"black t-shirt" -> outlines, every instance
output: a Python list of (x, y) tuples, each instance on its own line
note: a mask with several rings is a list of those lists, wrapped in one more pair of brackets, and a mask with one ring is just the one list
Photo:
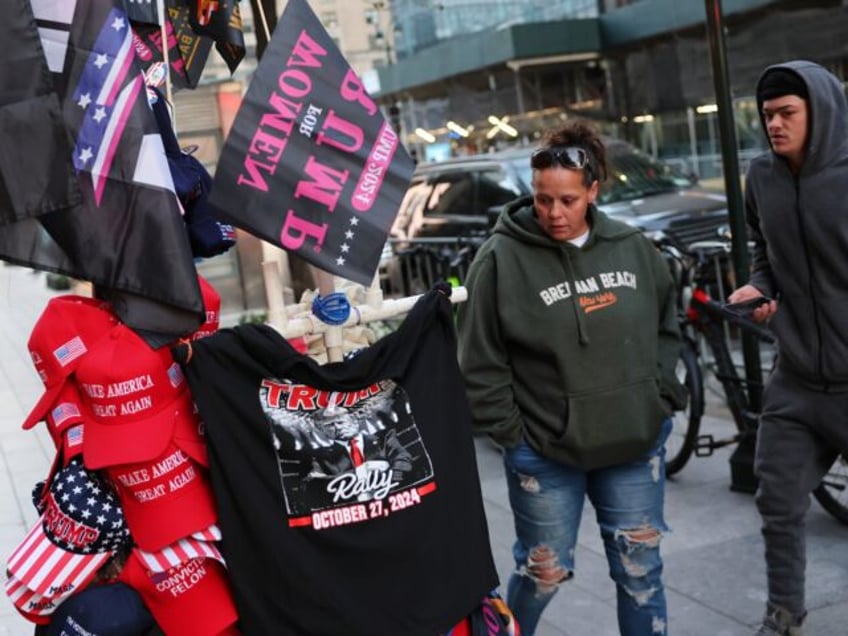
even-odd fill
[(211, 474), (223, 535), (222, 550), (227, 561), (243, 632), (250, 635), (431, 636), (446, 630), (470, 612), (497, 583), (482, 502), (464, 387), (456, 359), (456, 341), (449, 299), (434, 289), (417, 302), (398, 330), (346, 361), (322, 366), (295, 351), (276, 331), (266, 325), (246, 325), (224, 330), (194, 343), (190, 362), (185, 363), (186, 349), (176, 348), (207, 431)]

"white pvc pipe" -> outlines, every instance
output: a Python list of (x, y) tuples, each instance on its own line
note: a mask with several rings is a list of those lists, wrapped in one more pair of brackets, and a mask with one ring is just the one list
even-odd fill
[(285, 329), (288, 321), (288, 318), (283, 297), (284, 290), (278, 261), (274, 260), (267, 260), (262, 262), (263, 279), (265, 284), (266, 298), (268, 309), (268, 323), (276, 329), (281, 330)]
[[(283, 329), (271, 324), (284, 337), (288, 339), (316, 333), (326, 334), (329, 330), (355, 326), (404, 314), (410, 311), (421, 295), (403, 298), (384, 300), (380, 307), (374, 308), (364, 305), (354, 306), (350, 316), (344, 324), (337, 327), (332, 326), (313, 318), (289, 318), (287, 325)], [(467, 301), (467, 289), (463, 287), (454, 287), (450, 299), (452, 304)]]

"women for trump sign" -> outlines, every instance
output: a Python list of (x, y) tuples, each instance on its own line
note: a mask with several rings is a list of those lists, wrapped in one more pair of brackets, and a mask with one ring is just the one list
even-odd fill
[(235, 120), (217, 168), (210, 201), (221, 217), (261, 238), (296, 254), (322, 269), (362, 284), (370, 284), (391, 226), (415, 166), (394, 131), (304, 0), (290, 0), (253, 78)]

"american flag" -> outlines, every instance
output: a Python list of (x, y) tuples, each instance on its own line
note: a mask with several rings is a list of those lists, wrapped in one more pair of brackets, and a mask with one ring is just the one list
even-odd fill
[(81, 414), (77, 405), (72, 402), (62, 402), (52, 409), (51, 414), (55, 428), (60, 428), (64, 422), (72, 418), (79, 418)]
[(87, 352), (87, 348), (82, 340), (79, 336), (76, 336), (66, 343), (54, 350), (53, 355), (63, 368)]
[(68, 429), (65, 434), (66, 436), (66, 447), (71, 448), (81, 445), (83, 442), (83, 425), (79, 424)]
[[(203, 305), (185, 223), (180, 212), (162, 142), (143, 85), (122, 0), (31, 0), (33, 18), (15, 16), (11, 35), (20, 32), (28, 48), (14, 51), (21, 64), (0, 66), (0, 106), (3, 94), (20, 92), (21, 77), (44, 79), (47, 67), (52, 74), (54, 109), (33, 109), (32, 122), (13, 131), (4, 130), (0, 138), (4, 148), (16, 148), (19, 164), (53, 166), (61, 155), (67, 158), (67, 170), (43, 175), (41, 189), (51, 195), (35, 201), (51, 213), (6, 224), (0, 234), (0, 258), (94, 283), (99, 295), (111, 301), (122, 321), (132, 328), (172, 332), (175, 337), (195, 331), (203, 321)], [(52, 184), (66, 181), (74, 185), (75, 198), (59, 206), (61, 193)], [(14, 211), (32, 209), (28, 188), (16, 196)], [(60, 120), (48, 140), (37, 134), (50, 123), (48, 113)], [(32, 101), (39, 93), (32, 89), (25, 95)]]
[(72, 100), (85, 112), (78, 134), (73, 157), (75, 168), (79, 171), (89, 171), (92, 177), (96, 204), (100, 205), (105, 185), (120, 141), (134, 104), (143, 93), (143, 78), (135, 68), (130, 25), (123, 13), (114, 8), (109, 13), (97, 36), (73, 95)]
[(178, 387), (184, 382), (184, 377), (182, 372), (178, 364), (174, 363), (169, 367), (167, 372), (170, 382), (174, 388)]

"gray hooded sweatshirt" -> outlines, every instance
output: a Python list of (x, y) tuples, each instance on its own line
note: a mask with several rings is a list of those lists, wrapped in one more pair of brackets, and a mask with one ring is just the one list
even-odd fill
[(782, 368), (812, 388), (824, 390), (848, 390), (848, 105), (842, 85), (819, 65), (803, 60), (769, 67), (764, 74), (777, 67), (793, 70), (806, 82), (808, 89), (808, 132), (806, 153), (800, 172), (794, 176), (785, 159), (770, 151), (752, 160), (746, 179), (746, 211), (751, 237), (755, 243), (751, 283), (766, 295), (779, 298), (779, 308), (771, 323), (778, 341), (779, 363)]

